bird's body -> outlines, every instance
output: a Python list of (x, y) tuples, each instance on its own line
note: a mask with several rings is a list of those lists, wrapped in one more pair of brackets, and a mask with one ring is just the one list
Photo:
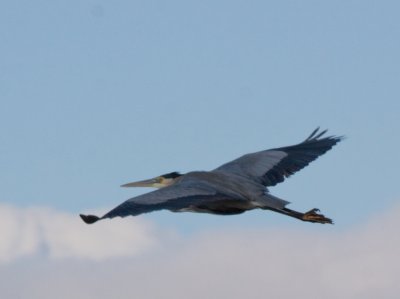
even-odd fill
[[(193, 205), (183, 208), (177, 211), (185, 211), (209, 213), (221, 215), (230, 215), (243, 213), (244, 211), (253, 209), (262, 206), (264, 202), (269, 200), (268, 196), (265, 192), (264, 186), (245, 177), (225, 173), (216, 170), (208, 172), (204, 171), (189, 172), (179, 179), (176, 186), (180, 188), (186, 186), (193, 188), (198, 195), (201, 189), (205, 194), (209, 192), (211, 196), (219, 200), (206, 201), (201, 205)], [(270, 204), (273, 205), (283, 206), (289, 202), (281, 200), (277, 201), (271, 197)]]
[(153, 179), (122, 185), (127, 187), (148, 186), (157, 187), (161, 189), (129, 199), (100, 218), (93, 215), (80, 215), (86, 223), (93, 223), (103, 218), (124, 217), (130, 215), (135, 216), (140, 214), (164, 209), (176, 212), (191, 212), (208, 213), (220, 215), (230, 215), (239, 214), (256, 208), (278, 212), (304, 221), (324, 223), (332, 223), (331, 219), (319, 214), (317, 208), (304, 213), (291, 210), (285, 207), (289, 202), (271, 195), (267, 188), (281, 182), (287, 177), (301, 169), (333, 147), (341, 138), (335, 136), (320, 138), (326, 131), (317, 134), (318, 128), (302, 143), (292, 146), (262, 151), (245, 155), (221, 166), (211, 171), (194, 171), (182, 175), (176, 172), (157, 177)]

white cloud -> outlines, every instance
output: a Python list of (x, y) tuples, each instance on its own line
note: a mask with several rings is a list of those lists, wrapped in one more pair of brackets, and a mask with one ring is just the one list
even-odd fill
[[(397, 298), (400, 291), (400, 261), (398, 257), (400, 250), (399, 218), (400, 208), (378, 215), (367, 224), (344, 232), (337, 232), (334, 226), (326, 226), (326, 230), (313, 230), (314, 226), (300, 222), (297, 229), (277, 229), (239, 230), (231, 228), (225, 230), (209, 231), (178, 239), (163, 239), (155, 245), (158, 249), (138, 256), (137, 252), (145, 252), (156, 236), (161, 236), (163, 232), (147, 228), (148, 224), (133, 218), (117, 222), (109, 221), (91, 226), (74, 225), (73, 215), (37, 210), (21, 212), (15, 209), (12, 213), (13, 217), (5, 217), (4, 207), (0, 213), (1, 228), (10, 223), (14, 228), (7, 234), (10, 241), (6, 250), (0, 250), (3, 259), (14, 258), (14, 262), (3, 264), (0, 268), (0, 298), (19, 298), (41, 299), (54, 298), (153, 298), (194, 298), (308, 298), (312, 299), (359, 298)], [(47, 244), (51, 259), (45, 258), (18, 259), (17, 256), (25, 256), (36, 252), (40, 242)], [(106, 242), (102, 243), (102, 239), (115, 234), (112, 247)], [(50, 223), (42, 229), (45, 233), (40, 234), (35, 226), (43, 226), (43, 218)], [(101, 259), (106, 256), (121, 256), (113, 259)], [(9, 248), (18, 248), (13, 256)], [(128, 248), (133, 249), (134, 254), (128, 255)], [(94, 255), (98, 260), (90, 260)]]
[(36, 208), (18, 209), (12, 206), (0, 205), (0, 233), (1, 237), (0, 250), (0, 263), (9, 262), (21, 257), (33, 256), (40, 254), (45, 254), (52, 258), (66, 258), (71, 257), (99, 260), (111, 257), (122, 256), (133, 256), (153, 246), (155, 242), (153, 227), (142, 219), (129, 218), (124, 220), (108, 221), (101, 222), (95, 225), (85, 225), (78, 216), (60, 212), (45, 208)]

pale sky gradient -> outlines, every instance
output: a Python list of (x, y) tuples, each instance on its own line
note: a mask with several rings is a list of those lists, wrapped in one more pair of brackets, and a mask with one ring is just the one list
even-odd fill
[[(124, 190), (118, 186), (128, 181), (146, 178), (171, 171), (208, 170), (245, 153), (299, 142), (318, 125), (330, 129), (332, 134), (345, 135), (349, 138), (312, 165), (271, 191), (293, 203), (292, 208), (305, 209), (319, 207), (340, 226), (363, 221), (378, 210), (391, 206), (400, 195), (396, 186), (398, 165), (400, 93), (400, 49), (398, 12), (400, 5), (395, 1), (374, 2), (364, 1), (204, 1), (200, 3), (178, 1), (116, 1), (111, 4), (104, 1), (3, 1), (0, 8), (0, 77), (0, 135), (2, 139), (0, 150), (0, 185), (2, 201), (20, 206), (48, 206), (77, 213), (102, 207), (110, 208), (143, 190)], [(161, 213), (145, 216), (164, 225), (193, 228), (221, 221), (270, 226), (278, 223), (298, 223), (257, 212), (227, 220), (210, 216), (176, 215)]]
[[(121, 230), (121, 238), (113, 242), (122, 246), (122, 251), (137, 248), (151, 259), (162, 259), (156, 249), (161, 235), (181, 236), (190, 248), (198, 243), (201, 234), (227, 230), (234, 240), (256, 241), (234, 234), (238, 228), (248, 231), (273, 230), (277, 236), (285, 236), (287, 229), (293, 237), (297, 228), (312, 239), (315, 234), (347, 234), (398, 208), (400, 193), (398, 187), (400, 113), (400, 3), (396, 1), (138, 1), (117, 0), (112, 2), (85, 0), (51, 1), (3, 0), (0, 5), (0, 198), (7, 238), (3, 235), (0, 250), (7, 258), (8, 268), (1, 271), (4, 276), (26, 270), (20, 263), (40, 263), (41, 258), (52, 267), (50, 244), (67, 253), (84, 250), (88, 231), (80, 235), (77, 231), (87, 229), (77, 216), (81, 212), (104, 211), (148, 189), (122, 189), (119, 185), (173, 171), (210, 170), (245, 153), (301, 142), (316, 126), (329, 129), (331, 134), (344, 135), (348, 138), (310, 166), (271, 190), (273, 194), (292, 202), (291, 208), (303, 211), (316, 207), (335, 220), (335, 226), (312, 225), (270, 213), (255, 211), (231, 217), (160, 212), (142, 216), (110, 229), (110, 233)], [(72, 238), (52, 240), (49, 235), (61, 236), (70, 226)], [(330, 254), (329, 248), (324, 246), (312, 256), (316, 259)], [(88, 252), (87, 256), (120, 255), (110, 251)], [(286, 246), (293, 247), (294, 243), (281, 242), (286, 258), (293, 259)], [(45, 221), (53, 214), (59, 234)], [(21, 240), (21, 230), (6, 230), (14, 225), (27, 232), (26, 239)], [(77, 255), (72, 260), (83, 258), (102, 270), (95, 260)], [(130, 233), (142, 236), (141, 242), (126, 236)], [(110, 221), (100, 225), (103, 229), (114, 224)], [(265, 242), (277, 240), (264, 234)], [(355, 256), (364, 243), (354, 248)], [(342, 236), (332, 241), (340, 244)], [(238, 258), (247, 253), (236, 252)], [(10, 286), (20, 287), (21, 281)]]

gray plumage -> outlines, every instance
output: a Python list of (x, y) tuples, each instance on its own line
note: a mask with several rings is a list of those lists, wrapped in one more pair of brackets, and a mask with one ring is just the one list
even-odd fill
[[(296, 172), (300, 170), (329, 150), (343, 138), (332, 136), (321, 138), (326, 131), (318, 132), (318, 127), (307, 139), (296, 145), (272, 149), (244, 155), (211, 171), (196, 171), (181, 175), (175, 172), (150, 180), (154, 186), (161, 187), (160, 179), (169, 178), (168, 186), (127, 200), (101, 217), (90, 215), (80, 215), (86, 223), (93, 223), (100, 219), (140, 215), (141, 214), (164, 209), (174, 212), (182, 212), (186, 211), (208, 213), (220, 215), (229, 215), (238, 214), (257, 208), (278, 212), (304, 221), (324, 223), (332, 223), (332, 220), (318, 213), (318, 209), (313, 209), (306, 213), (302, 213), (288, 209), (286, 206), (289, 202), (271, 195), (266, 187), (274, 186)], [(130, 183), (123, 186), (146, 186), (143, 182)], [(157, 178), (159, 183), (154, 183)]]

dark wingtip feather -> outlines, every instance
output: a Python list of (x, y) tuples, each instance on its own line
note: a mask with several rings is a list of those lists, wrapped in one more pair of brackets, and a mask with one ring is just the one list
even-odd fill
[(331, 136), (327, 137), (332, 141), (335, 143), (331, 146), (333, 146), (342, 141), (347, 138), (345, 137), (347, 136)]
[[(319, 133), (320, 127), (317, 127), (304, 142), (321, 140), (319, 139), (329, 131), (327, 129), (320, 132)], [(346, 139), (346, 136), (329, 136), (327, 137), (324, 138), (336, 141), (336, 143)]]
[(81, 219), (86, 223), (88, 224), (92, 224), (96, 222), (100, 219), (98, 216), (92, 215), (86, 215), (80, 214)]
[(324, 130), (318, 134), (318, 135), (313, 138), (314, 139), (316, 140), (325, 134), (328, 130), (326, 129)]
[(320, 127), (317, 127), (306, 139), (305, 141), (307, 141), (313, 138), (315, 134), (319, 131)]
[(305, 141), (305, 142), (313, 140), (318, 140), (318, 138), (319, 138), (325, 134), (328, 130), (326, 129), (320, 132), (320, 127), (317, 127), (310, 135)]
[(347, 139), (347, 136), (343, 135), (339, 136), (333, 136), (333, 138), (339, 142), (340, 141)]

